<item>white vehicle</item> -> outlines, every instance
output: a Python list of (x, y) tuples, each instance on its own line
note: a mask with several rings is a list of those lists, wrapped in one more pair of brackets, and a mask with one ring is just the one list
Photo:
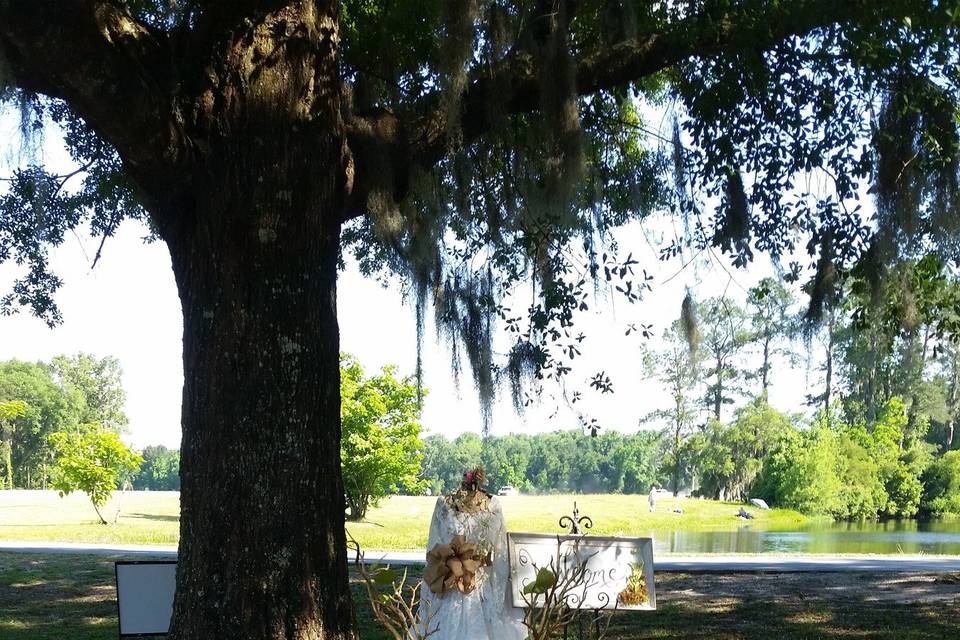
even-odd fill
[(503, 485), (500, 489), (498, 493), (499, 496), (510, 497), (519, 495), (518, 490), (512, 486), (508, 485)]

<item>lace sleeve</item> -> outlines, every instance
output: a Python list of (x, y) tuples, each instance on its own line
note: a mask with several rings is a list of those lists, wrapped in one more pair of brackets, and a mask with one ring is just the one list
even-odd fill
[(436, 502), (431, 521), (426, 549), (428, 551), (437, 544), (449, 542), (447, 531), (447, 512), (448, 508), (443, 496), (439, 496)]
[(507, 525), (499, 502), (494, 496), (491, 506), (491, 510), (495, 515), (496, 529), (493, 533), (493, 541), (494, 551), (492, 561), (492, 568), (495, 584), (504, 585), (504, 597), (503, 604), (504, 608), (512, 607), (512, 597), (509, 572), (509, 561), (507, 539)]

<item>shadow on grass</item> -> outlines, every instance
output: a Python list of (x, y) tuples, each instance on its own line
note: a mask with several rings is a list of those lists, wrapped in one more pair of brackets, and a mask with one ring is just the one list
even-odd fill
[[(912, 577), (870, 574), (860, 576), (819, 574), (814, 576), (735, 574), (708, 576), (660, 573), (657, 577), (659, 608), (656, 612), (617, 612), (609, 630), (608, 640), (808, 640), (832, 638), (883, 640), (931, 640), (960, 638), (960, 616), (956, 615), (960, 591), (955, 585), (945, 585), (951, 600), (930, 600), (928, 591), (913, 591), (920, 600), (908, 604), (888, 599), (891, 592), (907, 593)], [(105, 640), (117, 637), (113, 563), (117, 558), (0, 553), (0, 639), (5, 640)], [(355, 574), (351, 572), (351, 586), (362, 640), (389, 640), (389, 636), (373, 621), (365, 593)], [(410, 578), (419, 579), (416, 570)]]
[(113, 580), (113, 560), (97, 559), (69, 559), (9, 554), (0, 556), (0, 637), (4, 640), (103, 640), (116, 637), (116, 604)]
[(793, 603), (728, 599), (722, 602), (716, 601), (696, 609), (682, 603), (669, 603), (660, 607), (656, 613), (629, 612), (617, 614), (609, 630), (608, 640), (646, 639), (671, 640), (808, 640), (830, 638), (869, 638), (873, 640), (911, 640), (954, 639), (960, 637), (960, 623), (947, 607), (936, 608), (928, 605), (876, 603), (872, 606), (841, 606), (819, 599)]
[(127, 513), (121, 513), (121, 520), (128, 518), (148, 520), (162, 522), (178, 522), (180, 518), (179, 515), (164, 515), (156, 514), (134, 513), (135, 512)]
[(936, 588), (932, 577), (913, 574), (841, 573), (801, 574), (720, 574), (698, 575), (662, 573), (657, 576), (659, 607), (656, 612), (624, 612), (617, 615), (610, 627), (609, 640), (645, 639), (690, 640), (809, 640), (829, 638), (868, 638), (872, 640), (907, 640), (960, 638), (960, 618), (955, 613), (960, 591)]

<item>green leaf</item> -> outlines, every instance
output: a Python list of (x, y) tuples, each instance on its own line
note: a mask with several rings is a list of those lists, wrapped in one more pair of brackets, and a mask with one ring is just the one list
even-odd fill
[(376, 572), (373, 579), (375, 584), (381, 586), (385, 586), (391, 584), (396, 580), (397, 576), (396, 572), (389, 567)]

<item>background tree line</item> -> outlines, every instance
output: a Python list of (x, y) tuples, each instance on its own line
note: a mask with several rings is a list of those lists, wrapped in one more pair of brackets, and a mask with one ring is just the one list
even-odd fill
[(483, 439), (473, 433), (464, 433), (451, 441), (441, 435), (430, 435), (423, 440), (423, 465), (421, 476), (434, 495), (451, 491), (460, 484), (464, 470), (480, 462), (485, 466), (493, 490), (507, 484), (527, 493), (581, 492), (586, 493), (646, 493), (658, 479), (659, 434), (649, 431), (628, 435), (614, 432), (604, 433), (594, 438), (585, 436), (579, 429), (532, 434), (514, 434)]
[[(99, 358), (89, 354), (79, 353), (71, 356), (63, 355), (52, 358), (50, 362), (28, 362), (15, 359), (0, 362), (0, 484), (3, 488), (36, 489), (58, 488), (62, 483), (64, 467), (70, 467), (75, 475), (91, 474), (109, 460), (123, 459), (121, 474), (104, 484), (112, 490), (127, 482), (136, 489), (179, 490), (179, 451), (160, 446), (149, 446), (139, 453), (143, 463), (129, 467), (132, 453), (118, 438), (126, 432), (129, 420), (124, 410), (126, 396), (122, 383), (122, 370), (117, 359), (110, 356)], [(82, 471), (77, 465), (82, 462), (92, 463)]]

